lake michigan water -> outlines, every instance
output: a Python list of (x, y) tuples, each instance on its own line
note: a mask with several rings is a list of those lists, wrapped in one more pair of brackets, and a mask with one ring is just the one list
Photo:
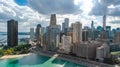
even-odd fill
[[(2, 35), (4, 34), (2, 33), (0, 33), (0, 45), (5, 44), (3, 45), (7, 45), (7, 34)], [(18, 35), (18, 40), (24, 38), (29, 38), (31, 36), (29, 35)]]
[(17, 58), (11, 59), (0, 60), (0, 67), (87, 67), (85, 66), (84, 66), (70, 62), (59, 59), (52, 57), (43, 56), (34, 54), (21, 58)]

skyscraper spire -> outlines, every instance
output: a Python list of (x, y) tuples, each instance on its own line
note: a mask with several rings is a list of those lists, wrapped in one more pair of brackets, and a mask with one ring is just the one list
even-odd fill
[(104, 15), (103, 18), (103, 30), (106, 30), (106, 15)]

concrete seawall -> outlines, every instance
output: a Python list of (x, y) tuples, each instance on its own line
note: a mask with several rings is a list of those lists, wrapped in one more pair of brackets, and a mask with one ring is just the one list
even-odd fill
[[(112, 65), (98, 62), (85, 59), (80, 58), (67, 55), (59, 54), (58, 55), (56, 58), (57, 58), (71, 62), (85, 66), (90, 67), (115, 67), (115, 65)], [(56, 53), (50, 52), (42, 52), (34, 51), (34, 53), (41, 55), (52, 57), (55, 55), (56, 55)]]

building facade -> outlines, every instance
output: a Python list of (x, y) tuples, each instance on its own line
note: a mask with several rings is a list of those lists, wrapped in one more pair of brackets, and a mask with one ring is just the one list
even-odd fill
[(30, 28), (30, 38), (32, 41), (35, 37), (34, 30), (34, 28)]
[(8, 46), (12, 46), (11, 47), (19, 45), (18, 44), (18, 21), (14, 20), (15, 19), (10, 19), (12, 20), (7, 21), (7, 42)]
[(73, 43), (78, 43), (82, 42), (82, 24), (79, 22), (77, 22), (73, 24)]
[(103, 43), (103, 45), (97, 48), (96, 51), (96, 59), (100, 60), (98, 61), (103, 61), (105, 57), (106, 58), (109, 58), (110, 54), (110, 47), (105, 43)]
[(37, 44), (40, 44), (41, 39), (40, 38), (41, 28), (41, 24), (38, 24), (36, 28), (35, 37), (37, 41)]
[(63, 35), (62, 38), (62, 45), (61, 49), (64, 51), (61, 52), (68, 54), (70, 52), (71, 48), (72, 40), (71, 41), (71, 36), (69, 36)]
[(52, 27), (56, 25), (56, 20), (57, 22), (56, 18), (56, 14), (51, 14), (50, 21), (50, 27)]

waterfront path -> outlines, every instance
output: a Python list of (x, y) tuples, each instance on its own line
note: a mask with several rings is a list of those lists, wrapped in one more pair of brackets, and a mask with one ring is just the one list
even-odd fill
[(35, 50), (33, 50), (34, 53), (46, 56), (53, 57), (55, 56), (57, 58), (71, 62), (75, 63), (89, 67), (115, 67), (115, 65), (112, 65), (98, 62), (94, 61), (81, 58), (68, 55), (63, 54), (59, 54), (55, 52), (46, 51), (42, 51), (38, 48)]

